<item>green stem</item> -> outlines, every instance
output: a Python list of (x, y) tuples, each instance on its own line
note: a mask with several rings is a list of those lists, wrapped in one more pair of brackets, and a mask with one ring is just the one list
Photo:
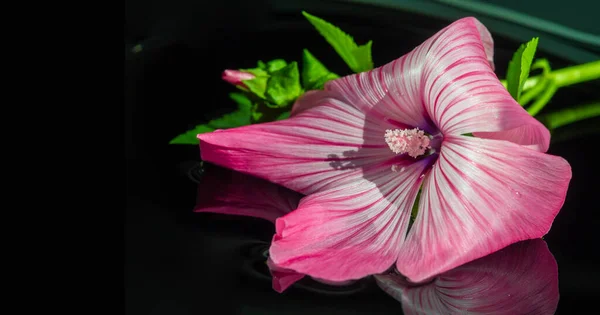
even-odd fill
[(521, 95), (520, 99), (519, 100), (520, 105), (524, 106), (534, 99), (541, 93), (543, 92), (545, 88), (550, 84), (548, 83), (553, 81), (546, 80), (542, 80), (541, 82)]
[(554, 81), (549, 81), (549, 83), (547, 87), (544, 91), (542, 95), (530, 106), (527, 110), (530, 115), (534, 116), (542, 110), (544, 106), (548, 103), (555, 93), (557, 91), (558, 87), (555, 83)]
[(544, 122), (548, 128), (553, 129), (572, 123), (585, 119), (600, 116), (600, 102), (596, 102), (590, 104), (582, 105), (577, 107), (564, 109), (559, 111), (550, 113), (540, 117), (540, 121)]
[[(554, 81), (558, 89), (559, 88), (593, 80), (600, 78), (600, 60), (587, 63), (555, 70), (547, 74), (548, 78)], [(527, 90), (535, 86), (543, 79), (543, 75), (539, 75), (528, 78), (524, 85), (523, 90)], [(506, 80), (501, 80), (502, 84), (506, 87)]]

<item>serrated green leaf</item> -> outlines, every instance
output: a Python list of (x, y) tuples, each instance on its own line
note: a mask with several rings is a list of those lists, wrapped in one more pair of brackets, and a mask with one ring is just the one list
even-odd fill
[(373, 68), (372, 55), (372, 41), (370, 40), (364, 45), (359, 46), (352, 51), (352, 54), (356, 57), (354, 58), (358, 61), (364, 60), (369, 62), (364, 64), (363, 69), (360, 71), (355, 71), (358, 72), (370, 70)]
[(327, 81), (339, 78), (339, 76), (332, 72), (331, 72), (317, 59), (306, 49), (303, 49), (303, 59), (302, 80), (304, 89), (308, 90), (317, 89), (321, 89)]
[(334, 25), (322, 19), (303, 11), (303, 14), (308, 20), (319, 32), (334, 49), (351, 69), (356, 73), (373, 69), (373, 63), (371, 53), (372, 42), (371, 41), (364, 45), (358, 46), (355, 42), (353, 38)]
[(527, 43), (521, 45), (514, 55), (508, 66), (506, 78), (507, 82), (507, 89), (511, 95), (515, 100), (519, 101), (525, 82), (529, 76), (529, 73), (531, 69), (531, 65), (533, 61), (538, 43), (539, 37), (535, 37)]
[(238, 105), (238, 109), (243, 109), (252, 107), (252, 101), (245, 95), (241, 93), (229, 93), (229, 97)]
[(251, 73), (258, 77), (263, 76), (268, 76), (267, 68), (268, 68), (266, 64), (264, 62), (260, 61), (257, 62), (257, 67), (253, 68), (239, 69), (240, 71), (247, 72)]
[(255, 122), (259, 121), (263, 115), (264, 114), (259, 111), (259, 105), (258, 103), (254, 103), (252, 107), (252, 114), (251, 112), (252, 117), (252, 121)]
[(195, 145), (199, 144), (199, 140), (197, 139), (197, 135), (200, 134), (214, 131), (215, 129), (210, 127), (206, 125), (198, 125), (193, 129), (188, 131), (172, 139), (168, 144), (188, 144)]
[(211, 132), (217, 129), (225, 129), (243, 126), (251, 124), (252, 106), (252, 102), (244, 94), (238, 93), (230, 93), (229, 97), (237, 103), (238, 107), (236, 111), (226, 114), (219, 118), (211, 120), (206, 124), (197, 125), (194, 129), (188, 131), (176, 137), (169, 142), (171, 144), (192, 144), (197, 145), (199, 142), (196, 135)]
[(303, 92), (300, 83), (300, 77), (297, 62), (294, 61), (283, 68), (273, 72), (268, 80), (265, 95), (267, 100), (275, 107), (283, 107), (291, 103)]
[(275, 120), (277, 121), (282, 120), (289, 118), (291, 111), (286, 111), (288, 112), (284, 112), (278, 116)]
[(279, 70), (287, 66), (287, 62), (285, 60), (281, 59), (276, 59), (269, 61), (266, 65), (266, 70), (269, 74)]
[(267, 88), (267, 83), (270, 77), (266, 76), (258, 76), (253, 79), (249, 80), (242, 80), (242, 81), (250, 92), (251, 92), (257, 96), (262, 99), (265, 99), (265, 92)]
[(238, 110), (228, 114), (226, 114), (219, 118), (209, 121), (208, 126), (217, 129), (224, 129), (237, 127), (251, 124), (250, 116), (251, 117), (252, 102), (246, 97), (242, 94), (236, 93), (231, 93), (229, 97), (238, 103)]

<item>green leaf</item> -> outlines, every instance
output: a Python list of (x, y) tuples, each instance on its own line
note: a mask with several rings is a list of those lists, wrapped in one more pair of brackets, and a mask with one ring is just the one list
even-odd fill
[(267, 76), (257, 76), (253, 79), (249, 80), (242, 80), (242, 81), (250, 91), (251, 92), (257, 96), (262, 99), (266, 99), (265, 94), (267, 87), (267, 82), (270, 78)]
[(350, 68), (356, 73), (373, 69), (373, 63), (371, 53), (372, 42), (370, 41), (365, 45), (358, 46), (355, 42), (353, 38), (334, 25), (322, 19), (312, 15), (302, 10), (303, 14), (308, 20), (335, 50)]
[(263, 100), (267, 99), (265, 94), (270, 76), (274, 73), (278, 73), (278, 71), (284, 68), (288, 65), (286, 61), (282, 59), (275, 59), (265, 63), (259, 60), (256, 68), (240, 69), (240, 71), (248, 72), (254, 74), (256, 78), (249, 80), (243, 80), (243, 81), (247, 88), (241, 87), (239, 89), (246, 91), (248, 90)]
[(210, 127), (206, 125), (198, 125), (193, 129), (188, 131), (172, 139), (168, 144), (190, 144), (195, 145), (199, 144), (199, 140), (197, 139), (197, 135), (200, 134), (214, 131), (215, 129)]
[(297, 62), (291, 62), (290, 64), (272, 73), (267, 83), (265, 95), (267, 100), (275, 106), (272, 107), (284, 107), (297, 99), (301, 94), (303, 92), (300, 83), (300, 77)]
[(219, 118), (209, 121), (208, 126), (217, 129), (224, 129), (248, 125), (251, 123), (250, 117), (251, 115), (252, 103), (245, 95), (237, 93), (230, 93), (230, 98), (234, 100), (238, 105), (238, 110), (228, 114), (226, 114)]
[(291, 111), (286, 111), (288, 112), (284, 112), (278, 116), (275, 120), (277, 121), (279, 120), (283, 120), (289, 118)]
[(281, 69), (287, 66), (287, 62), (285, 60), (281, 59), (274, 59), (276, 60), (269, 61), (266, 65), (266, 69), (269, 74)]
[(525, 44), (521, 45), (514, 55), (508, 66), (506, 79), (507, 81), (507, 89), (511, 95), (515, 100), (519, 101), (524, 84), (528, 77), (537, 47), (539, 38), (535, 36), (532, 40)]
[(268, 76), (267, 67), (267, 65), (263, 62), (259, 60), (257, 63), (257, 67), (253, 68), (238, 69), (240, 70), (238, 71), (248, 72), (253, 74), (258, 77), (261, 76)]
[(303, 85), (306, 90), (321, 89), (323, 88), (323, 86), (327, 81), (339, 78), (339, 76), (332, 72), (331, 72), (317, 59), (305, 48), (303, 51), (303, 60), (302, 79)]
[(236, 93), (230, 93), (229, 97), (238, 104), (238, 109), (231, 113), (226, 114), (219, 118), (210, 121), (206, 124), (197, 125), (194, 129), (188, 131), (176, 137), (169, 142), (171, 144), (190, 144), (197, 145), (199, 142), (196, 136), (203, 133), (211, 132), (217, 129), (227, 129), (251, 124), (252, 102), (244, 94)]
[(259, 111), (259, 104), (257, 103), (255, 103), (252, 108), (251, 117), (252, 115), (252, 121), (255, 122), (259, 121), (263, 115), (264, 114)]

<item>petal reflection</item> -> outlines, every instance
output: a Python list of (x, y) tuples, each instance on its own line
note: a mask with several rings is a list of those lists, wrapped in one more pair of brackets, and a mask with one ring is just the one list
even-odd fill
[(544, 241), (539, 239), (516, 243), (499, 251), (441, 274), (420, 284), (411, 283), (399, 274), (376, 275), (375, 277), (379, 286), (392, 297), (401, 302), (404, 313), (411, 314), (554, 314), (557, 308), (559, 297), (557, 263)]

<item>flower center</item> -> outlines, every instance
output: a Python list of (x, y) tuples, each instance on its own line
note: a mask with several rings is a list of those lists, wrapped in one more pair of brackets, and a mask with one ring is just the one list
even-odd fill
[(424, 131), (415, 128), (413, 129), (404, 129), (386, 130), (385, 137), (385, 141), (393, 152), (397, 154), (402, 154), (406, 153), (413, 158), (423, 155), (427, 149), (431, 148), (430, 143), (430, 136), (425, 135)]

